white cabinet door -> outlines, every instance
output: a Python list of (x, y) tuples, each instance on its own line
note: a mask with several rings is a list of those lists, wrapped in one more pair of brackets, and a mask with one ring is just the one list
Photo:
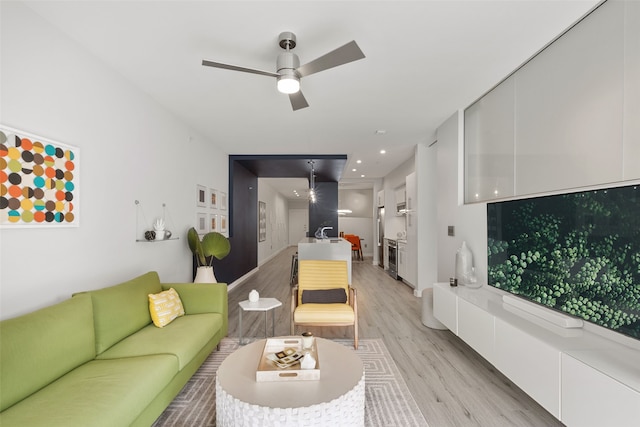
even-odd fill
[(516, 73), (515, 109), (516, 113), (515, 134), (516, 167), (515, 172), (516, 194), (520, 195), (620, 181), (622, 177), (622, 124), (624, 96), (624, 7), (622, 3), (610, 1), (604, 4), (530, 61)]
[(515, 77), (512, 76), (465, 110), (464, 117), (465, 128), (464, 132), (465, 202), (470, 203), (502, 197), (514, 196), (514, 178), (515, 174), (514, 153), (515, 111), (514, 107), (515, 93)]
[(624, 3), (625, 31), (625, 60), (624, 83), (624, 113), (623, 122), (624, 128), (623, 161), (624, 180), (628, 180), (640, 178), (640, 163), (636, 160), (640, 158), (640, 120), (636, 119), (640, 116), (640, 1), (628, 1)]
[(417, 197), (417, 177), (415, 171), (406, 177), (406, 204), (407, 208), (406, 219), (406, 230), (407, 240), (405, 262), (405, 275), (401, 276), (407, 282), (416, 288), (418, 287), (418, 268), (417, 264), (418, 252), (418, 230), (416, 205)]
[(569, 427), (595, 427), (608, 426), (625, 427), (638, 426), (640, 422), (640, 393), (635, 391), (593, 368), (584, 364), (570, 356), (563, 354), (561, 358), (562, 386), (562, 414), (561, 421)]
[(560, 415), (560, 351), (496, 317), (495, 322), (495, 357), (493, 363), (497, 368), (554, 416), (559, 419)]
[(458, 334), (457, 309), (457, 295), (449, 288), (449, 284), (435, 283), (433, 290), (433, 307), (434, 317), (437, 319), (456, 335)]
[(473, 304), (468, 302), (462, 298), (458, 298), (458, 336), (462, 339), (487, 360), (492, 361), (494, 352), (494, 316)]
[(380, 207), (384, 207), (385, 205), (385, 201), (384, 190), (380, 190), (377, 194), (377, 206)]
[(398, 275), (402, 278), (406, 280), (405, 278), (407, 274), (406, 252), (407, 252), (406, 248), (406, 244), (398, 241), (397, 246), (397, 269)]

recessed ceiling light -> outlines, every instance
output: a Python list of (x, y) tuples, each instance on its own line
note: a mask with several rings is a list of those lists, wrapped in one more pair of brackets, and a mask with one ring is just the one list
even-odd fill
[(361, 164), (363, 162), (361, 160), (357, 160), (356, 162), (357, 164)]
[(356, 172), (357, 170), (358, 169), (354, 168), (353, 167), (352, 172)]
[(366, 176), (363, 174), (361, 174), (361, 178), (364, 178)]
[(380, 149), (380, 154), (385, 154), (386, 152), (386, 150), (382, 149), (381, 151)]

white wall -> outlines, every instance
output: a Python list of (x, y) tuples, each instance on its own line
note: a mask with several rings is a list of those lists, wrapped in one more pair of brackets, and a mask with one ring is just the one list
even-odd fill
[[(438, 211), (437, 215), (438, 267), (437, 277), (439, 282), (446, 282), (454, 275), (456, 250), (461, 247), (462, 241), (466, 242), (473, 255), (473, 261), (479, 281), (486, 283), (487, 268), (486, 203), (463, 205), (462, 189), (463, 173), (461, 157), (462, 149), (463, 124), (462, 111), (455, 113), (438, 128), (437, 135), (437, 163), (438, 177), (437, 200)], [(450, 225), (455, 226), (455, 236), (451, 237), (446, 234)]]
[(258, 200), (266, 203), (266, 211), (267, 227), (266, 240), (262, 242), (258, 242), (258, 266), (267, 261), (289, 245), (289, 212), (288, 201), (263, 179), (258, 179)]
[[(21, 3), (1, 2), (0, 123), (56, 141), (79, 147), (80, 224), (78, 228), (41, 229), (31, 228), (0, 230), (0, 318), (9, 318), (66, 299), (74, 292), (111, 285), (151, 270), (158, 271), (162, 281), (191, 281), (191, 255), (185, 239), (186, 230), (195, 224), (196, 212), (195, 193), (197, 184), (225, 191), (228, 187), (228, 168), (226, 155), (156, 103)], [(141, 201), (145, 216), (149, 222), (162, 214), (162, 203), (166, 203), (172, 232), (180, 239), (156, 243), (136, 243), (136, 199)]]

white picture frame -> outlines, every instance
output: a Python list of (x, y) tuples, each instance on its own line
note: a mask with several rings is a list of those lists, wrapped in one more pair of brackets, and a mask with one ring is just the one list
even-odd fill
[(227, 210), (227, 193), (225, 192), (220, 192), (219, 207), (222, 210)]
[(209, 198), (208, 200), (209, 204), (209, 208), (213, 209), (217, 209), (219, 201), (218, 192), (216, 189), (210, 188), (209, 191)]
[(201, 185), (197, 185), (196, 192), (196, 203), (197, 207), (206, 207), (207, 205), (207, 189), (206, 187)]
[(227, 215), (220, 215), (219, 226), (219, 232), (225, 234), (223, 233), (227, 233), (228, 229), (227, 219)]
[(213, 232), (215, 231), (219, 231), (219, 226), (220, 228), (218, 214), (210, 214), (209, 217), (209, 230)]
[(209, 222), (206, 213), (197, 213), (196, 216), (196, 226), (195, 228), (198, 234), (203, 234), (207, 233), (209, 228), (208, 225)]

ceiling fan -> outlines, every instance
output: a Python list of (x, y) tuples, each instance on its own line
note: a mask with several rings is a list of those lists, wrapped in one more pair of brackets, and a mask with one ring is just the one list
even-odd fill
[(300, 78), (364, 58), (365, 56), (355, 41), (350, 42), (316, 59), (301, 66), (298, 56), (290, 51), (296, 46), (296, 35), (291, 32), (284, 32), (279, 35), (279, 46), (286, 51), (279, 54), (277, 61), (277, 73), (206, 60), (202, 60), (202, 65), (212, 67), (263, 75), (277, 78), (277, 87), (280, 92), (288, 94), (293, 110), (298, 110), (309, 106), (300, 89)]

